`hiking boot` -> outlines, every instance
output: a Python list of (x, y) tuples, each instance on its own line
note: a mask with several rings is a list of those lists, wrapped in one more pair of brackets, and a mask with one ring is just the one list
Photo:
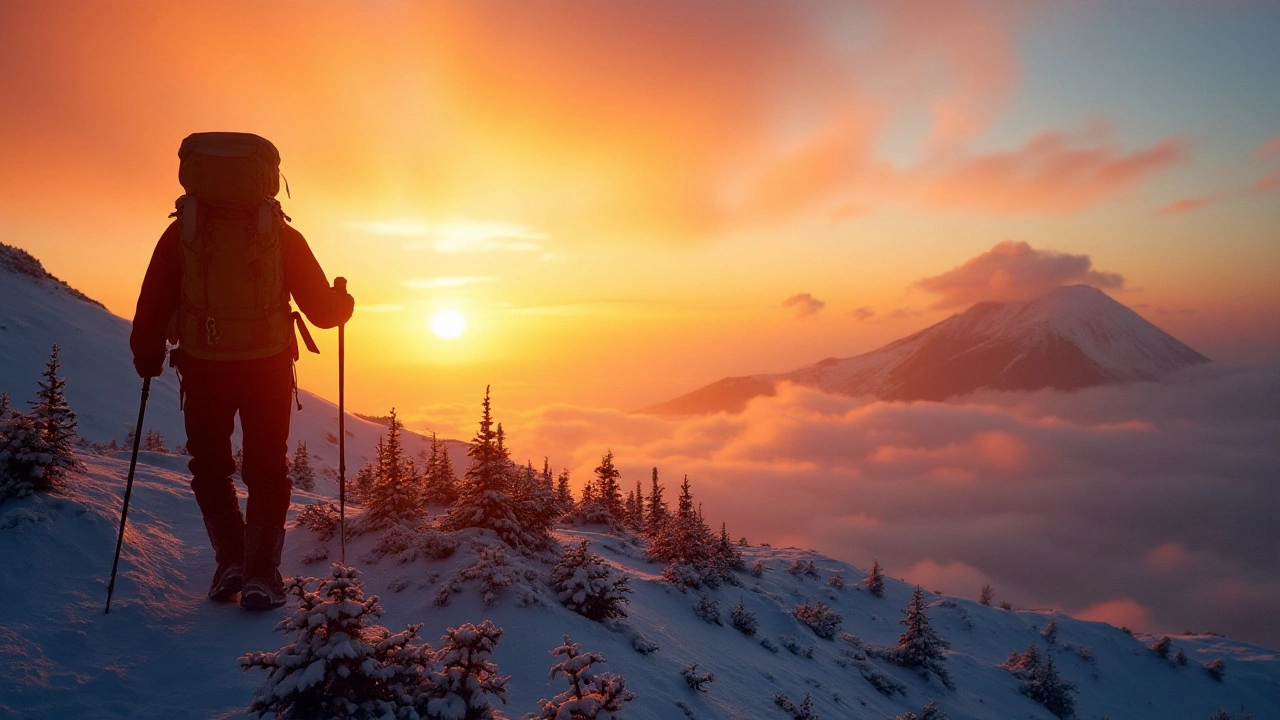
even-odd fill
[(245, 560), (244, 567), (244, 582), (240, 594), (240, 606), (249, 610), (268, 610), (283, 606), (287, 600), (279, 568), (285, 536), (284, 528), (266, 528), (247, 526), (244, 535)]
[(228, 602), (241, 590), (243, 581), (244, 543), (244, 520), (238, 508), (204, 520), (217, 565), (208, 593), (208, 598), (221, 602)]

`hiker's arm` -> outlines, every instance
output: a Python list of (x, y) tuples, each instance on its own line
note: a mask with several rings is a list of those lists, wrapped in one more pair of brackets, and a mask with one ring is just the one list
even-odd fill
[(141, 378), (158, 377), (162, 372), (166, 349), (166, 329), (180, 302), (181, 292), (180, 251), (178, 243), (179, 225), (175, 222), (168, 227), (157, 244), (144, 278), (136, 308), (130, 342), (135, 368)]
[(332, 328), (348, 320), (352, 314), (354, 303), (350, 295), (340, 294), (332, 289), (324, 273), (302, 235), (291, 227), (285, 225), (281, 230), (281, 242), (283, 247), (285, 263), (285, 284), (301, 311), (314, 326), (321, 328)]

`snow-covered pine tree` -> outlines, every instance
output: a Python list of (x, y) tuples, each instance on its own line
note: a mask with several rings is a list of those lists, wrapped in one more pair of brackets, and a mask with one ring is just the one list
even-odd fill
[(554, 476), (549, 461), (549, 456), (544, 456), (544, 463), (541, 474), (540, 479), (546, 490), (554, 495), (555, 490), (554, 481)]
[(569, 682), (570, 688), (548, 700), (539, 700), (540, 712), (526, 714), (522, 720), (614, 720), (623, 706), (634, 699), (634, 694), (625, 689), (625, 678), (612, 673), (593, 671), (592, 666), (606, 661), (599, 653), (583, 652), (578, 644), (572, 642), (569, 636), (565, 635), (563, 644), (550, 651), (555, 657), (564, 658), (552, 667), (551, 678), (564, 675)]
[(50, 358), (42, 372), (35, 400), (28, 402), (31, 407), (30, 415), (41, 436), (40, 465), (42, 472), (34, 486), (37, 491), (46, 491), (61, 484), (67, 472), (78, 465), (73, 450), (77, 435), (76, 430), (77, 424), (76, 415), (67, 402), (65, 395), (66, 380), (58, 375), (60, 367), (60, 348), (55, 342), (51, 349)]
[(12, 409), (9, 405), (7, 393), (2, 396), (4, 402), (0, 411), (0, 500), (25, 497), (37, 490), (47, 490), (52, 488), (44, 474), (43, 460), (47, 455), (42, 434), (30, 415)]
[(663, 486), (659, 483), (657, 467), (653, 467), (652, 472), (651, 491), (646, 509), (645, 526), (647, 535), (651, 537), (659, 533), (669, 517), (669, 512), (663, 497)]
[(519, 548), (525, 544), (524, 532), (513, 508), (510, 493), (510, 460), (502, 437), (492, 418), (489, 386), (487, 386), (478, 431), (471, 444), (468, 454), (472, 461), (459, 488), (459, 496), (442, 522), (443, 529), (454, 531), (469, 528), (485, 528), (493, 530), (508, 545)]
[(886, 659), (901, 666), (918, 669), (924, 672), (934, 672), (945, 684), (949, 685), (949, 676), (942, 663), (945, 658), (942, 651), (950, 645), (932, 628), (925, 611), (923, 590), (918, 585), (913, 592), (908, 606), (904, 611), (904, 618), (900, 621), (906, 628), (899, 638), (897, 644), (886, 652)]
[(741, 552), (732, 542), (727, 531), (727, 524), (722, 522), (722, 526), (720, 536), (714, 550), (714, 564), (726, 579), (731, 576), (732, 572), (744, 568), (744, 562)]
[(663, 524), (661, 530), (651, 538), (646, 554), (651, 561), (661, 562), (667, 565), (664, 576), (673, 581), (693, 587), (699, 586), (705, 582), (715, 584), (727, 579), (722, 570), (716, 566), (716, 546), (715, 539), (695, 508), (689, 480), (685, 475), (676, 514)]
[(625, 575), (615, 577), (611, 567), (599, 556), (589, 552), (589, 542), (585, 539), (580, 542), (566, 547), (551, 572), (551, 585), (561, 603), (578, 614), (595, 621), (627, 616), (622, 606), (627, 603), (626, 594), (632, 592), (629, 586), (629, 577)]
[(628, 524), (631, 530), (639, 535), (645, 534), (645, 509), (644, 498), (641, 483), (637, 479), (634, 495), (634, 504), (629, 503), (628, 514)]
[(602, 458), (601, 463), (595, 470), (598, 500), (618, 524), (624, 522), (626, 517), (624, 504), (619, 482), (621, 474), (613, 464), (613, 452), (609, 449)]
[(730, 611), (730, 617), (732, 626), (748, 636), (754, 636), (758, 629), (758, 623), (755, 613), (748, 610), (745, 606), (744, 600), (740, 595), (740, 602)]
[(871, 569), (864, 578), (864, 583), (871, 594), (878, 598), (883, 597), (884, 587), (883, 575), (882, 568), (876, 558)]
[(1071, 694), (1077, 690), (1075, 684), (1062, 678), (1056, 669), (1051, 652), (1041, 653), (1033, 642), (1024, 653), (1014, 652), (999, 666), (1009, 671), (1022, 681), (1020, 688), (1021, 692), (1042, 705), (1051, 713), (1059, 718), (1068, 718), (1074, 714), (1074, 699)]
[(402, 426), (393, 407), (390, 413), (390, 424), (383, 442), (379, 443), (372, 486), (365, 501), (367, 510), (363, 518), (364, 529), (383, 529), (406, 521), (413, 522), (423, 517), (425, 510), (421, 495), (421, 485), (412, 462), (404, 453), (401, 441)]
[(167, 446), (162, 432), (154, 428), (148, 428), (145, 433), (142, 442), (142, 449), (150, 452), (169, 453), (169, 450)]
[(421, 625), (412, 625), (394, 635), (377, 623), (384, 613), (376, 596), (365, 596), (357, 570), (334, 563), (329, 578), (320, 582), (316, 592), (307, 590), (313, 579), (294, 578), (287, 583), (286, 591), (295, 598), (297, 608), (276, 626), (293, 640), (276, 652), (251, 652), (238, 659), (243, 669), (260, 668), (268, 671), (267, 681), (255, 693), (249, 711), (261, 714), (272, 712), (285, 719), (403, 717), (400, 712), (425, 702), (430, 683), (425, 672), (431, 661), (431, 647), (413, 645)]
[(550, 540), (550, 529), (561, 515), (555, 496), (529, 462), (521, 472), (516, 473), (511, 485), (510, 493), (514, 511), (523, 535), (522, 543), (532, 548), (544, 547)]
[(561, 514), (569, 512), (574, 508), (574, 500), (570, 485), (570, 474), (568, 469), (564, 469), (557, 478), (555, 494)]
[(504, 631), (486, 618), (479, 626), (468, 623), (449, 629), (441, 639), (441, 646), (433, 657), (434, 670), (428, 676), (430, 698), (425, 704), (425, 712), (419, 711), (420, 717), (460, 720), (505, 720), (505, 715), (491, 706), (488, 695), (495, 697), (505, 704), (508, 697), (506, 685), (511, 676), (498, 676), (498, 666), (489, 660)]
[(425, 471), (423, 481), (423, 501), (429, 505), (447, 506), (456, 501), (459, 493), (457, 478), (444, 441), (439, 440), (436, 433), (431, 432), (430, 453), (425, 459)]
[[(376, 481), (376, 464), (372, 462), (367, 462), (357, 470), (347, 487), (347, 501), (363, 505), (367, 505)], [(382, 441), (379, 437), (375, 451), (375, 456), (382, 454)]]
[(294, 455), (289, 465), (289, 476), (294, 488), (305, 491), (315, 490), (315, 472), (311, 465), (306, 441), (300, 441), (296, 444)]

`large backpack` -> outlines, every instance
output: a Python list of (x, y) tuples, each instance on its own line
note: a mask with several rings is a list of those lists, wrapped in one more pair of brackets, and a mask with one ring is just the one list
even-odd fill
[(184, 139), (179, 150), (179, 179), (186, 193), (176, 201), (176, 216), (181, 227), (182, 299), (170, 335), (190, 357), (209, 360), (243, 360), (270, 357), (296, 347), (292, 327), (294, 317), (285, 285), (280, 230), (287, 219), (275, 197), (279, 189), (279, 153), (272, 143), (256, 135), (244, 133), (214, 132), (193, 134)]

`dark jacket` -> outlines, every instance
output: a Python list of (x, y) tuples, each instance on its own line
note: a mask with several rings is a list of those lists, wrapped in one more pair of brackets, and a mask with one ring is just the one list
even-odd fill
[[(135, 366), (142, 377), (151, 377), (160, 374), (166, 351), (166, 331), (180, 304), (182, 291), (180, 234), (182, 225), (175, 221), (163, 233), (155, 248), (140, 291), (130, 340)], [(320, 328), (331, 328), (349, 320), (354, 305), (351, 297), (333, 290), (301, 233), (287, 225), (282, 225), (279, 237), (283, 261), (285, 287), (300, 310), (312, 324)], [(184, 357), (182, 369), (213, 369), (217, 366), (237, 367), (266, 362), (286, 362), (296, 357), (296, 346), (276, 357), (257, 360), (213, 361)]]

